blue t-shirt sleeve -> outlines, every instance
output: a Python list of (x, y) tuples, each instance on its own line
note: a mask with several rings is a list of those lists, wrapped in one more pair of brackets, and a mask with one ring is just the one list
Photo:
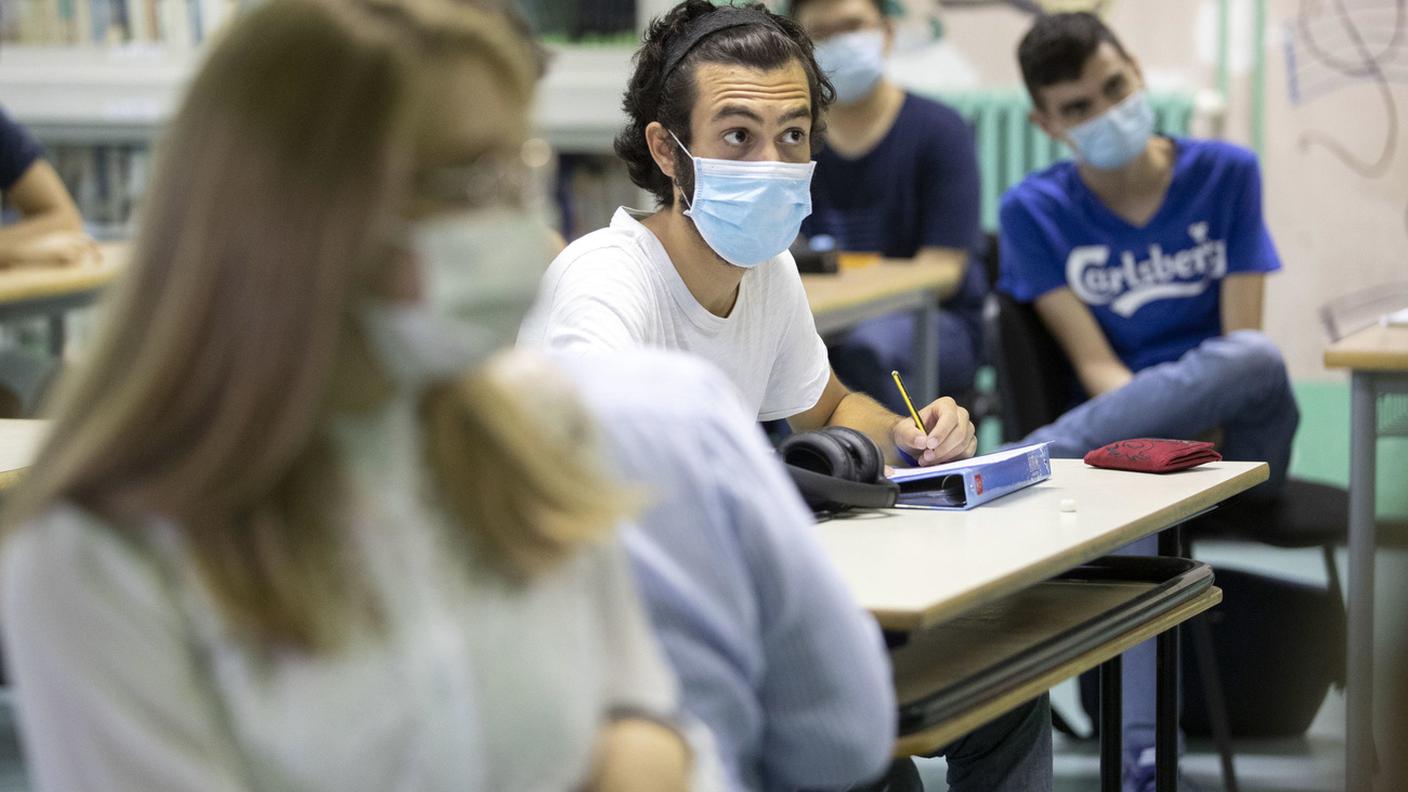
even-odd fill
[(926, 137), (926, 147), (919, 187), (920, 247), (935, 247), (971, 249), (978, 239), (980, 224), (980, 181), (972, 130), (958, 113), (945, 109), (943, 114), (934, 119), (935, 127)]
[(1031, 204), (1019, 196), (1020, 186), (1003, 198), (999, 214), (999, 249), (1000, 273), (997, 288), (1020, 302), (1031, 302), (1048, 292), (1066, 285), (1063, 265), (1053, 247), (1045, 227), (1050, 218), (1041, 218)]
[(1259, 167), (1255, 155), (1245, 152), (1246, 160), (1238, 165), (1242, 173), (1240, 194), (1234, 206), (1235, 213), (1230, 224), (1227, 241), (1228, 271), (1232, 273), (1266, 273), (1282, 269), (1279, 256), (1264, 219), (1262, 204), (1262, 184)]
[(12, 119), (4, 110), (0, 108), (0, 191), (9, 191), (15, 184), (42, 154), (42, 150), (39, 144), (30, 133)]

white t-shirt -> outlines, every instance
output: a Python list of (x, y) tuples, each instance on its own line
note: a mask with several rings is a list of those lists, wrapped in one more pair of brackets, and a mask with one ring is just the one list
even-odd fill
[(564, 349), (621, 349), (651, 347), (685, 351), (702, 357), (721, 369), (738, 389), (746, 406), (762, 420), (786, 418), (811, 408), (818, 401), (831, 374), (826, 349), (817, 331), (794, 260), (788, 251), (744, 273), (737, 300), (728, 318), (713, 315), (692, 296), (658, 238), (637, 220), (646, 214), (623, 208), (617, 210), (609, 227), (586, 235), (566, 248), (547, 269), (537, 305), (520, 330), (519, 345)]

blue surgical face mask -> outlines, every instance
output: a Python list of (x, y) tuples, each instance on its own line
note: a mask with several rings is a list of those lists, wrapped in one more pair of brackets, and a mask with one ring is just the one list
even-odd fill
[(1104, 113), (1068, 130), (1067, 135), (1080, 160), (1097, 169), (1112, 170), (1123, 167), (1144, 152), (1155, 127), (1155, 117), (1145, 91), (1140, 89)]
[(675, 136), (676, 143), (692, 158), (694, 177), (693, 197), (686, 200), (685, 216), (690, 218), (706, 243), (727, 262), (743, 268), (752, 268), (784, 252), (798, 235), (802, 222), (811, 212), (810, 185), (815, 162), (789, 163), (774, 161), (738, 161), (694, 157)]
[(821, 69), (828, 77), (836, 91), (836, 102), (841, 105), (852, 104), (868, 96), (879, 82), (884, 72), (885, 33), (880, 30), (862, 30), (832, 36), (815, 46), (815, 57)]

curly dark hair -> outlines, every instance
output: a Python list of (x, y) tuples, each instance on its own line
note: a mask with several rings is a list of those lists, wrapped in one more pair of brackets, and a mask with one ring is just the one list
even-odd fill
[[(673, 182), (655, 164), (645, 138), (645, 128), (655, 120), (674, 133), (686, 147), (691, 145), (690, 115), (696, 96), (694, 73), (700, 63), (732, 64), (761, 69), (777, 69), (795, 60), (800, 63), (806, 73), (811, 100), (812, 144), (813, 154), (820, 148), (823, 128), (821, 115), (834, 99), (834, 90), (815, 61), (812, 42), (792, 19), (769, 13), (763, 5), (749, 1), (735, 6), (765, 12), (776, 27), (762, 24), (725, 28), (701, 40), (668, 75), (662, 73), (671, 44), (686, 31), (691, 21), (721, 9), (708, 0), (686, 0), (652, 21), (634, 58), (634, 71), (624, 96), (623, 107), (630, 121), (614, 140), (615, 153), (627, 164), (631, 181), (654, 194), (660, 207), (672, 207), (674, 200)], [(682, 150), (675, 153), (678, 186), (686, 195), (692, 192), (692, 164)]]

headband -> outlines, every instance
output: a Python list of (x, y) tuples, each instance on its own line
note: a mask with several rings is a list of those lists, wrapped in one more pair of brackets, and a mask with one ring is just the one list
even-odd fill
[(785, 34), (767, 12), (758, 9), (729, 6), (719, 6), (715, 11), (692, 20), (681, 34), (671, 45), (667, 52), (662, 73), (662, 84), (686, 56), (704, 39), (724, 29), (754, 25), (761, 25)]

